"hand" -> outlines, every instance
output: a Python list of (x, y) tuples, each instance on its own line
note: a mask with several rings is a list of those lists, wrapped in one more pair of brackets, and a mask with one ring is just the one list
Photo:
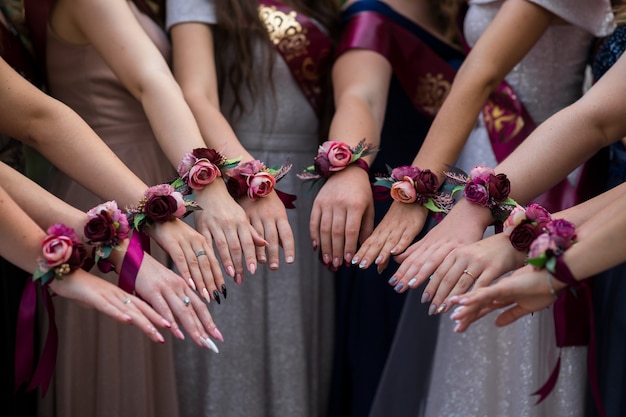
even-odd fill
[(483, 235), (485, 229), (479, 220), (474, 221), (473, 210), (484, 208), (468, 204), (467, 208), (459, 205), (460, 201), (446, 216), (443, 220), (427, 233), (425, 237), (409, 247), (405, 253), (398, 255), (395, 260), (402, 263), (388, 283), (394, 287), (397, 292), (402, 292), (420, 285), (440, 266), (446, 256), (456, 248), (480, 240)]
[(422, 229), (427, 217), (428, 213), (427, 209), (417, 204), (408, 204), (394, 201), (390, 208), (376, 228), (363, 244), (352, 260), (353, 265), (358, 263), (360, 268), (364, 269), (368, 268), (372, 261), (377, 265), (380, 272), (386, 268), (392, 255), (401, 253), (406, 249)]
[(269, 257), (266, 256), (265, 246), (256, 247), (258, 263), (265, 263), (269, 261), (269, 269), (274, 270), (279, 269), (279, 247), (283, 246), (285, 262), (289, 264), (294, 262), (295, 256), (295, 246), (294, 237), (288, 221), (286, 210), (283, 203), (274, 191), (270, 195), (253, 201), (244, 196), (239, 202), (247, 214), (250, 222), (255, 229), (268, 243), (267, 249)]
[(176, 220), (164, 223), (158, 223), (148, 228), (147, 233), (169, 254), (181, 275), (191, 288), (197, 289), (207, 301), (215, 299), (219, 292), (223, 292), (225, 287), (223, 275), (211, 244), (199, 233), (181, 220)]
[(342, 171), (337, 172), (327, 179), (315, 198), (310, 219), (310, 233), (314, 250), (319, 246), (321, 251), (323, 261), (328, 267), (331, 263), (336, 270), (344, 261), (351, 262), (356, 251), (359, 238), (363, 240), (372, 232), (374, 215), (373, 198), (371, 187), (367, 173), (359, 167), (349, 166)]
[(52, 280), (49, 285), (50, 289), (60, 296), (76, 301), (88, 308), (93, 308), (122, 323), (132, 324), (138, 327), (152, 340), (163, 344), (165, 340), (162, 335), (155, 327), (168, 328), (172, 326), (171, 322), (158, 313), (144, 301), (124, 291), (115, 285), (105, 280), (95, 276), (81, 269), (79, 269), (59, 280)]
[[(535, 270), (533, 266), (528, 265), (515, 271), (511, 276), (504, 278), (491, 286), (477, 289), (463, 296), (451, 297), (449, 302), (461, 304), (450, 317), (458, 323), (454, 331), (463, 332), (474, 322), (493, 310), (513, 305), (497, 317), (496, 326), (505, 326), (530, 313), (538, 311), (551, 305), (558, 298), (550, 293), (546, 270)], [(562, 290), (566, 285), (555, 279), (551, 279), (556, 292)]]
[(223, 266), (229, 276), (234, 277), (236, 283), (240, 285), (243, 279), (244, 268), (243, 261), (249, 272), (254, 274), (257, 268), (256, 247), (268, 244), (251, 225), (243, 208), (231, 197), (222, 181), (214, 181), (202, 190), (198, 191), (196, 195), (196, 200), (203, 209), (194, 212), (196, 229), (210, 242), (214, 243)]
[(213, 342), (209, 339), (208, 334), (223, 342), (223, 338), (213, 321), (207, 306), (185, 282), (182, 278), (161, 264), (149, 255), (144, 253), (144, 257), (136, 281), (136, 292), (144, 299), (157, 311), (171, 323), (171, 330), (176, 338), (185, 339), (177, 324), (175, 317), (179, 319), (185, 329), (198, 346), (218, 351)]
[(510, 242), (509, 236), (500, 233), (453, 250), (431, 276), (422, 296), (422, 302), (432, 301), (429, 310), (429, 314), (439, 313), (448, 311), (450, 303), (445, 299), (455, 295), (464, 294), (471, 286), (475, 289), (488, 286), (492, 281), (506, 273), (524, 265), (526, 253), (515, 249)]

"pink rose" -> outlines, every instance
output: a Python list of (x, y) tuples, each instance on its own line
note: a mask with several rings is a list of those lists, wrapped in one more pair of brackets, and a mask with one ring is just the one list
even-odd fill
[(185, 201), (183, 195), (179, 192), (174, 192), (170, 195), (175, 199), (177, 206), (177, 207), (173, 214), (173, 216), (177, 218), (181, 218), (186, 212), (186, 208)]
[(180, 177), (185, 178), (189, 175), (190, 170), (196, 161), (196, 157), (190, 152), (186, 152), (183, 157), (177, 168), (177, 171)]
[(554, 242), (547, 233), (543, 233), (536, 238), (529, 247), (528, 258), (539, 258), (543, 253), (547, 254), (549, 251), (554, 252), (557, 248)]
[(479, 205), (487, 207), (489, 200), (489, 195), (488, 191), (485, 186), (478, 184), (470, 183), (466, 185), (464, 191), (465, 197), (468, 202)]
[(390, 193), (392, 198), (396, 201), (407, 203), (412, 203), (416, 201), (417, 197), (417, 192), (414, 185), (413, 180), (407, 176), (403, 181), (399, 181), (394, 183), (391, 188)]
[(551, 220), (551, 214), (545, 208), (540, 205), (535, 203), (532, 203), (527, 206), (526, 211), (526, 215), (530, 221), (533, 221), (539, 223), (545, 223)]
[(576, 237), (575, 226), (574, 224), (564, 219), (557, 219), (553, 220), (546, 224), (546, 228), (557, 246), (563, 250), (568, 249), (573, 243)]
[(173, 193), (176, 190), (168, 184), (160, 184), (148, 188), (144, 193), (146, 200), (156, 196), (167, 196)]
[(48, 235), (65, 236), (69, 237), (72, 241), (76, 242), (80, 241), (74, 229), (65, 225), (61, 223), (56, 224), (52, 225), (46, 231)]
[(508, 235), (510, 235), (514, 228), (524, 222), (527, 218), (526, 210), (521, 206), (516, 206), (510, 213), (508, 217), (503, 224), (503, 232)]
[(470, 181), (478, 182), (483, 184), (487, 182), (490, 175), (495, 175), (495, 171), (492, 168), (483, 166), (476, 166), (469, 172), (469, 177)]
[(249, 177), (254, 175), (259, 172), (263, 170), (264, 165), (261, 161), (257, 160), (251, 160), (241, 164), (236, 168), (235, 173), (237, 173)]
[(327, 147), (326, 154), (330, 165), (329, 170), (332, 171), (339, 171), (344, 169), (348, 165), (352, 162), (352, 152), (350, 148), (346, 143), (340, 142), (325, 142), (330, 144)]
[(214, 181), (214, 179), (221, 176), (221, 170), (214, 164), (206, 159), (200, 159), (192, 166), (189, 172), (188, 186), (193, 189), (199, 190), (204, 188), (207, 185)]
[(411, 166), (402, 166), (393, 169), (391, 173), (391, 178), (397, 181), (401, 181), (404, 177), (408, 177), (412, 179), (416, 179), (418, 175), (419, 175), (421, 171), (419, 168)]
[(258, 198), (266, 196), (272, 192), (276, 183), (276, 179), (269, 173), (264, 171), (260, 171), (255, 175), (248, 178), (248, 189), (247, 193), (249, 198), (254, 201)]
[(129, 236), (130, 228), (128, 221), (128, 219), (126, 215), (120, 211), (118, 211), (119, 215), (113, 217), (114, 222), (116, 222), (117, 230), (117, 237), (120, 239), (125, 239)]
[(42, 243), (43, 256), (47, 267), (52, 268), (61, 265), (69, 260), (72, 254), (73, 242), (71, 238), (67, 236), (47, 235), (44, 239)]

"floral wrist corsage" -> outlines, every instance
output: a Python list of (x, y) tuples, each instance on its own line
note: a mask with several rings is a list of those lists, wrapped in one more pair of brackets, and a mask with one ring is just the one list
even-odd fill
[(84, 234), (88, 244), (93, 245), (94, 249), (94, 259), (100, 270), (104, 272), (109, 272), (113, 267), (112, 263), (104, 262), (110, 255), (113, 249), (120, 250), (119, 242), (128, 238), (130, 230), (127, 216), (118, 207), (116, 201), (108, 201), (97, 206), (91, 209), (87, 213), (87, 222), (84, 228)]
[(183, 157), (177, 169), (180, 179), (191, 189), (200, 190), (212, 182), (218, 177), (222, 177), (222, 170), (232, 169), (237, 166), (241, 158), (233, 159), (227, 159), (219, 152), (213, 149), (205, 148), (196, 148), (191, 152), (187, 152)]
[(127, 216), (130, 224), (137, 230), (141, 230), (143, 226), (150, 226), (155, 223), (163, 223), (177, 218), (181, 218), (195, 210), (201, 209), (199, 205), (193, 200), (193, 195), (184, 195), (169, 184), (162, 184), (150, 187), (145, 191), (144, 196), (139, 202), (137, 207), (132, 207), (127, 210)]
[(546, 269), (554, 274), (557, 260), (561, 255), (575, 243), (577, 237), (574, 224), (564, 219), (557, 219), (549, 221), (545, 225), (545, 231), (536, 237), (530, 245), (527, 262), (532, 265), (537, 269)]
[(538, 236), (546, 231), (546, 226), (552, 219), (551, 214), (543, 207), (537, 204), (531, 203), (526, 207), (518, 206), (513, 209), (504, 223), (503, 228), (504, 234), (508, 236), (513, 247), (520, 251), (528, 251), (532, 243)]
[(373, 185), (389, 189), (390, 196), (393, 200), (404, 203), (417, 203), (425, 207), (432, 212), (443, 213), (447, 213), (452, 207), (454, 201), (450, 195), (442, 193), (438, 193), (439, 183), (437, 176), (428, 169), (423, 170), (413, 166), (404, 166), (392, 169), (388, 166), (389, 172), (389, 177), (377, 176)]
[(449, 181), (455, 186), (452, 190), (452, 195), (462, 190), (467, 201), (474, 204), (486, 207), (490, 209), (495, 220), (500, 221), (506, 220), (510, 211), (518, 205), (514, 200), (508, 197), (510, 192), (510, 183), (505, 174), (495, 174), (495, 171), (491, 168), (483, 166), (477, 166), (472, 169), (468, 175), (457, 169), (452, 172), (446, 172), (445, 174)]
[(33, 275), (33, 280), (40, 280), (41, 284), (45, 285), (53, 279), (62, 279), (63, 275), (66, 275), (82, 267), (87, 257), (87, 251), (84, 244), (80, 241), (73, 228), (64, 225), (59, 223), (51, 226), (47, 229), (47, 235), (42, 242), (43, 257), (38, 258), (38, 268)]
[(275, 168), (268, 168), (265, 164), (258, 160), (252, 160), (241, 164), (235, 168), (228, 174), (228, 178), (226, 184), (228, 190), (232, 197), (236, 199), (247, 195), (253, 201), (268, 195), (274, 190), (276, 183), (288, 173), (292, 166), (292, 164), (288, 162), (283, 166)]
[(354, 149), (344, 142), (328, 141), (324, 142), (318, 149), (318, 153), (314, 160), (314, 164), (306, 168), (303, 173), (296, 175), (302, 180), (316, 182), (321, 179), (325, 179), (329, 177), (334, 173), (344, 169), (349, 165), (354, 163), (367, 171), (369, 170), (367, 163), (361, 158), (377, 151), (370, 145), (365, 143), (365, 139), (362, 139)]

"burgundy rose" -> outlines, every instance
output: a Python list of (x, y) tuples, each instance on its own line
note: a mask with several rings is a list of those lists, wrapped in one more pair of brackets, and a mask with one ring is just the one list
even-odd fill
[(218, 152), (214, 149), (204, 148), (195, 148), (192, 153), (198, 159), (206, 159), (212, 163), (219, 166), (222, 161), (223, 156)]
[(510, 236), (510, 240), (513, 247), (518, 250), (523, 251), (527, 251), (534, 240), (537, 236), (537, 230), (532, 224), (528, 223), (522, 223), (513, 229)]
[(488, 188), (490, 197), (497, 202), (501, 202), (507, 199), (510, 192), (510, 183), (508, 179), (505, 174), (499, 174), (495, 175), (490, 175), (488, 181)]
[(391, 178), (397, 181), (403, 181), (404, 177), (408, 177), (415, 180), (421, 171), (419, 168), (412, 166), (402, 166), (393, 169), (391, 173)]
[(74, 271), (82, 266), (87, 256), (87, 252), (85, 246), (79, 242), (75, 242), (72, 248), (72, 251), (70, 256), (66, 263), (70, 266), (70, 271)]
[(100, 211), (102, 212), (93, 215), (84, 226), (84, 236), (91, 242), (95, 242), (110, 243), (116, 238), (116, 230), (114, 222), (109, 213), (105, 211)]
[(232, 197), (236, 199), (245, 196), (247, 192), (248, 187), (247, 182), (245, 177), (240, 175), (236, 175), (228, 178), (226, 185), (229, 192)]
[(171, 195), (155, 195), (148, 198), (144, 206), (144, 211), (147, 218), (154, 222), (160, 223), (168, 221), (174, 216), (178, 209), (178, 203), (175, 197)]
[(431, 195), (435, 193), (439, 187), (438, 180), (437, 176), (429, 170), (427, 169), (422, 171), (421, 171), (415, 180), (415, 187), (417, 192), (425, 196)]
[(318, 154), (314, 160), (314, 168), (317, 173), (324, 178), (328, 178), (331, 174), (331, 165), (326, 154)]
[(479, 205), (484, 206), (488, 205), (489, 196), (488, 191), (483, 185), (472, 183), (468, 183), (463, 191), (468, 202)]

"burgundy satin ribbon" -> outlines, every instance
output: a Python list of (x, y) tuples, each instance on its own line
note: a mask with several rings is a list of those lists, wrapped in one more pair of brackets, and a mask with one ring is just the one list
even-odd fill
[[(41, 387), (43, 397), (46, 394), (55, 368), (58, 342), (58, 333), (56, 328), (54, 307), (49, 293), (46, 286), (41, 286), (30, 278), (25, 285), (20, 303), (16, 333), (15, 360), (15, 391), (28, 382), (26, 392)], [(33, 373), (35, 353), (34, 335), (36, 330), (37, 291), (38, 285), (41, 290), (41, 294), (48, 316), (48, 329), (45, 344), (35, 370)]]
[(134, 231), (131, 236), (128, 248), (120, 269), (118, 286), (125, 291), (131, 294), (135, 294), (135, 286), (136, 280), (143, 258), (145, 249), (148, 248), (150, 243), (147, 235), (140, 231)]

